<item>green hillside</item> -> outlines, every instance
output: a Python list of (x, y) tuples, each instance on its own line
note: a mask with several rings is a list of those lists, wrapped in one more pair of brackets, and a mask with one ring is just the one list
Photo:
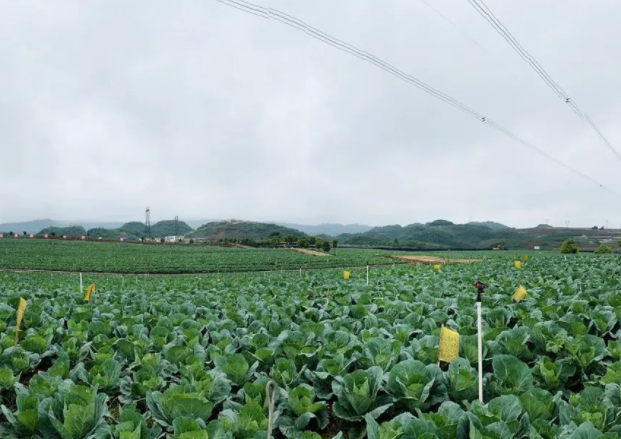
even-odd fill
[(605, 244), (614, 248), (618, 248), (619, 231), (615, 230), (568, 228), (556, 228), (548, 226), (540, 226), (529, 229), (513, 229), (494, 222), (456, 224), (443, 220), (438, 220), (425, 224), (416, 223), (407, 226), (393, 225), (374, 228), (367, 232), (359, 234), (344, 234), (339, 237), (340, 243), (346, 245), (351, 245), (381, 247), (399, 247), (425, 250), (440, 249), (491, 249), (498, 246), (507, 249), (532, 249), (535, 245), (544, 250), (558, 250), (562, 242), (569, 237), (574, 238), (582, 250), (594, 250), (601, 244)]
[(51, 236), (56, 236), (79, 237), (87, 234), (86, 230), (81, 226), (70, 226), (68, 227), (48, 227), (41, 230), (37, 235), (39, 236), (43, 236), (47, 234)]
[(355, 235), (341, 236), (341, 244), (381, 246), (395, 246), (422, 249), (482, 249), (491, 248), (499, 245), (510, 248), (522, 248), (527, 246), (529, 238), (515, 229), (509, 228), (494, 230), (486, 225), (465, 224), (459, 225), (443, 220), (438, 220), (427, 224), (413, 224), (403, 227), (399, 225), (394, 225), (374, 228), (367, 232)]
[[(151, 226), (151, 235), (154, 237), (161, 237), (172, 236), (176, 235), (175, 230), (175, 220), (168, 220), (164, 221), (161, 221)], [(182, 236), (188, 234), (194, 230), (186, 223), (182, 221), (178, 221), (178, 235)]]
[(127, 238), (127, 234), (122, 232), (117, 229), (96, 228), (88, 229), (87, 235), (91, 238), (114, 239), (118, 239), (122, 237)]
[(205, 240), (216, 241), (227, 238), (240, 239), (250, 239), (259, 240), (277, 236), (292, 236), (298, 238), (308, 236), (304, 233), (297, 230), (273, 224), (250, 222), (221, 221), (204, 224), (195, 231), (187, 236), (194, 238), (199, 238)]
[[(107, 240), (115, 240), (122, 237), (127, 239), (136, 240), (145, 237), (145, 225), (141, 222), (128, 222), (119, 228), (114, 229), (99, 227), (92, 228), (87, 231), (82, 226), (60, 227), (46, 227), (36, 234), (41, 237), (46, 234), (50, 235), (53, 233), (57, 236), (65, 235), (69, 237), (76, 237), (84, 235), (94, 239), (101, 238)], [(157, 239), (175, 234), (175, 225), (174, 220), (160, 221), (151, 227), (151, 237)], [(180, 235), (184, 235), (194, 230), (184, 222), (180, 221), (178, 225)]]
[(133, 238), (139, 238), (145, 236), (145, 224), (141, 222), (128, 222), (118, 229), (121, 232), (125, 233), (128, 237)]
[(492, 221), (485, 221), (483, 222), (470, 222), (467, 224), (472, 225), (477, 225), (486, 226), (491, 229), (494, 230), (505, 230), (511, 228), (501, 223), (500, 223)]

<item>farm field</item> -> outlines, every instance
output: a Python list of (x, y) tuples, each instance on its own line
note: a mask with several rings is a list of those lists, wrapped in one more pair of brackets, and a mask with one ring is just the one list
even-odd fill
[[(519, 271), (513, 268), (513, 258), (500, 253), (481, 263), (443, 266), (439, 272), (426, 265), (402, 265), (372, 269), (368, 287), (365, 270), (354, 270), (348, 282), (336, 271), (293, 273), (245, 273), (187, 276), (85, 276), (85, 284), (98, 283), (90, 304), (84, 303), (76, 275), (41, 273), (0, 273), (0, 438), (202, 438), (266, 438), (270, 417), (274, 437), (417, 438), (621, 438), (621, 344), (618, 320), (621, 316), (621, 260), (616, 256), (539, 254), (530, 258)], [(470, 285), (475, 278), (491, 284), (483, 299), (485, 405), (478, 402), (475, 291)], [(461, 333), (458, 359), (438, 365), (439, 330), (443, 325)], [(20, 296), (28, 302), (15, 349), (15, 312)], [(515, 304), (510, 296), (520, 284), (528, 291), (527, 299)], [(265, 395), (268, 381), (275, 382), (273, 414)]]
[(0, 241), (0, 269), (39, 269), (43, 270), (128, 273), (207, 273), (247, 271), (259, 271), (313, 269), (369, 265), (391, 265), (400, 262), (384, 257), (392, 253), (375, 250), (343, 249), (332, 250), (330, 257), (320, 257), (309, 255), (286, 249), (246, 249), (227, 247), (181, 245), (146, 245), (123, 243), (64, 242), (59, 240), (15, 240), (5, 239)]

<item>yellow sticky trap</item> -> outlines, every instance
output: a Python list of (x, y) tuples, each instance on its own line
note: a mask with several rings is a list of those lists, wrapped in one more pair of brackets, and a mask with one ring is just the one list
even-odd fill
[(92, 294), (96, 289), (96, 284), (91, 284), (87, 289), (84, 295), (84, 300), (85, 302), (89, 302)]
[(514, 261), (514, 268), (519, 269), (521, 269), (522, 268), (521, 261)]
[(527, 292), (524, 287), (520, 285), (515, 291), (512, 297), (514, 301), (518, 302), (525, 299), (527, 296)]
[(350, 278), (350, 272), (348, 271), (344, 271), (343, 274), (343, 279), (345, 280), (349, 280)]
[(522, 261), (528, 261), (529, 257), (527, 255), (523, 255), (525, 256), (522, 256)]
[(21, 297), (20, 297), (16, 313), (16, 317), (15, 338), (15, 346), (17, 346), (18, 342), (18, 335), (23, 318), (27, 304), (27, 302)]
[(433, 268), (435, 269), (433, 270), (440, 270), (441, 266), (441, 264), (434, 264)]
[(438, 360), (449, 363), (455, 358), (459, 357), (459, 338), (460, 336), (458, 332), (449, 329), (445, 327), (441, 328), (440, 336), (438, 356)]

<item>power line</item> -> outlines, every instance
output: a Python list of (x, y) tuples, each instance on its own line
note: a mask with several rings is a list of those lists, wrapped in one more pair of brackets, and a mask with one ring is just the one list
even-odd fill
[(593, 178), (555, 158), (540, 148), (514, 134), (506, 128), (481, 114), (459, 101), (416, 78), (402, 71), (377, 57), (329, 35), (317, 29), (294, 17), (272, 8), (268, 8), (242, 0), (215, 0), (219, 2), (237, 9), (263, 18), (275, 20), (301, 31), (318, 40), (350, 54), (377, 67), (410, 84), (472, 117), (487, 124), (498, 131), (556, 164), (577, 175), (620, 197), (621, 195), (615, 191), (606, 187)]
[(491, 58), (507, 73), (519, 81), (517, 77), (503, 62), (490, 51), (487, 49), (472, 36), (461, 26), (459, 26), (456, 22), (452, 20), (439, 10), (433, 5), (426, 0), (421, 0), (422, 3), (444, 21), (451, 25), (458, 32), (468, 39), (482, 51), (484, 52)]
[(582, 118), (616, 156), (621, 162), (621, 155), (609, 141), (585, 111), (581, 109), (578, 105), (548, 73), (540, 64), (519, 42), (493, 13), (483, 0), (467, 0), (473, 7), (506, 41), (523, 60), (528, 63), (531, 67), (552, 90), (561, 99), (581, 118)]

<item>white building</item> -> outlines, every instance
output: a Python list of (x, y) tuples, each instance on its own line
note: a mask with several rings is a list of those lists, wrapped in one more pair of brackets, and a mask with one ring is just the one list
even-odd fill
[(179, 241), (184, 239), (184, 236), (167, 236), (164, 238), (165, 242), (172, 243), (179, 242)]

